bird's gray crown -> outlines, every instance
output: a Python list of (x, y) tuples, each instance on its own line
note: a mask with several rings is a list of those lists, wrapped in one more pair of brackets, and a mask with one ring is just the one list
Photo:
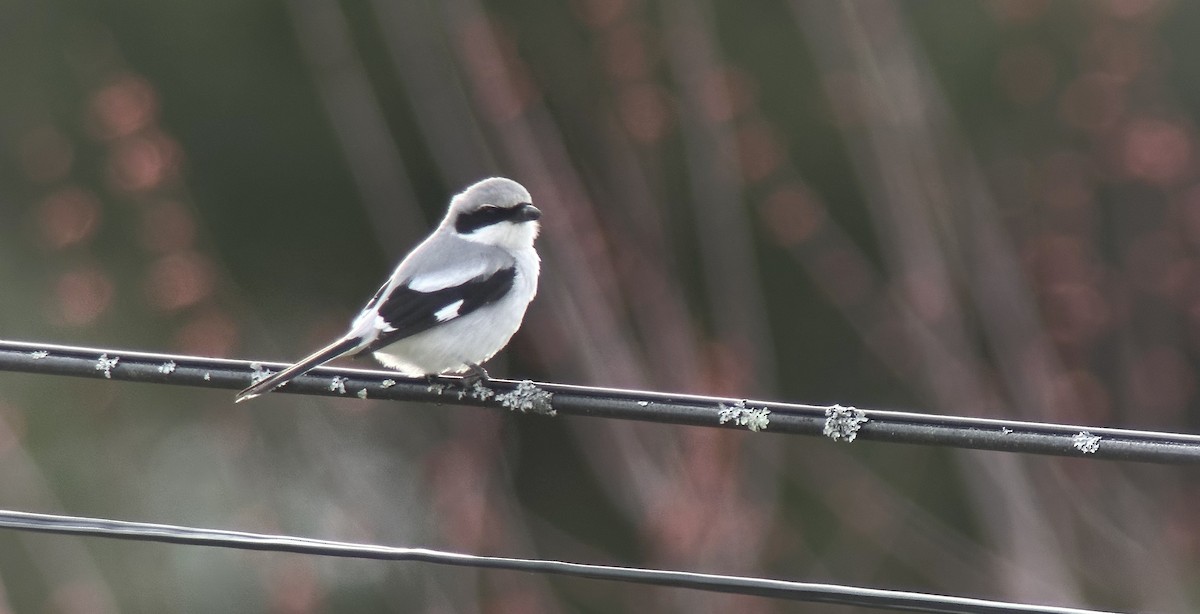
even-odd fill
[(514, 207), (520, 204), (529, 204), (532, 200), (528, 191), (520, 184), (512, 180), (501, 177), (495, 177), (482, 180), (472, 185), (462, 192), (454, 197), (450, 206), (452, 213), (466, 213), (475, 210), (484, 205), (491, 205), (504, 208)]

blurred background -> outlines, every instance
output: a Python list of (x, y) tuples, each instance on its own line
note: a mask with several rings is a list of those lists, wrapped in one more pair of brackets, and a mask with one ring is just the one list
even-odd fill
[[(497, 173), (524, 182), (544, 213), (542, 290), (511, 347), (490, 367), (494, 376), (1094, 425), (1195, 432), (1200, 351), (1200, 57), (1195, 50), (1200, 4), (1174, 0), (829, 1), (535, 0), (288, 1), (0, 0), (0, 336), (11, 339), (268, 360), (295, 360), (339, 332), (462, 186)], [(1186, 612), (1200, 608), (1200, 495), (1194, 474), (1174, 468), (597, 421), (509, 416), (488, 410), (273, 395), (235, 408), (230, 392), (0, 373), (0, 507), (457, 550), (830, 582), (1086, 607)], [(504, 573), (7, 533), (0, 533), (0, 612), (321, 611), (476, 612), (811, 612), (825, 607)]]

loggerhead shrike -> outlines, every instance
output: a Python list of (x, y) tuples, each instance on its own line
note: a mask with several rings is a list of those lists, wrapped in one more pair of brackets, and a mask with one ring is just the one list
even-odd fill
[(267, 393), (318, 366), (341, 356), (371, 353), (383, 365), (413, 377), (468, 372), (476, 379), (488, 377), (481, 365), (505, 346), (521, 324), (527, 307), (536, 293), (541, 261), (533, 245), (539, 230), (540, 210), (532, 206), (530, 194), (521, 184), (505, 178), (488, 178), (469, 187), (452, 199), (445, 217), (437, 228), (400, 263), (396, 270), (353, 321), (347, 334), (301, 361), (242, 390), (236, 397), (237, 403)]

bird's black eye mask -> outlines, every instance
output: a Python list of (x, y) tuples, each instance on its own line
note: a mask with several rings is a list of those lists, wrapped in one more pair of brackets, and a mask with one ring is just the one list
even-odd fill
[(470, 234), (486, 227), (502, 222), (518, 223), (537, 219), (539, 216), (536, 209), (529, 203), (520, 203), (511, 207), (501, 207), (493, 205), (484, 205), (473, 211), (459, 214), (455, 220), (455, 229), (460, 234)]

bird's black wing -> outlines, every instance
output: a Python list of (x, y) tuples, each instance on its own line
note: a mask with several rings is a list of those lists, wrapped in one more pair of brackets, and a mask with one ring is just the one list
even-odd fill
[(458, 285), (425, 292), (414, 290), (406, 284), (397, 285), (387, 296), (381, 296), (383, 289), (368, 306), (381, 316), (386, 326), (375, 341), (357, 353), (361, 354), (373, 352), (398, 340), (429, 329), (437, 325), (468, 314), (484, 306), (494, 303), (502, 298), (512, 289), (516, 274), (516, 267), (507, 267), (488, 274), (479, 276)]

